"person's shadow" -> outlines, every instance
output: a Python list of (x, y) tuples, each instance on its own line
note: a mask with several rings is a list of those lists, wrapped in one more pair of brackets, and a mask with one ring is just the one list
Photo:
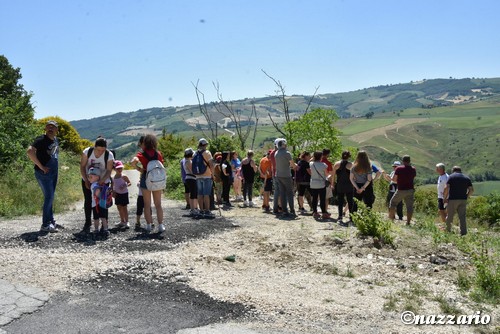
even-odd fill
[(22, 239), (26, 242), (28, 243), (35, 242), (39, 241), (39, 237), (41, 237), (45, 236), (49, 234), (49, 232), (41, 231), (36, 231), (34, 232), (29, 232), (21, 234), (20, 237)]

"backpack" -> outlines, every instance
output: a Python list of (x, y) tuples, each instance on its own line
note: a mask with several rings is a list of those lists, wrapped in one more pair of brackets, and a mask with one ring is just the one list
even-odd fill
[(102, 187), (101, 185), (101, 189), (99, 197), (99, 204), (98, 202), (99, 207), (106, 209), (112, 206), (113, 204), (112, 187), (107, 185), (103, 185)]
[(165, 189), (166, 185), (166, 171), (162, 163), (158, 159), (158, 152), (155, 152), (153, 157), (148, 156), (147, 152), (142, 152), (143, 156), (149, 161), (147, 165), (146, 172), (146, 186), (148, 190), (152, 191), (161, 190)]
[(198, 175), (202, 175), (206, 172), (208, 163), (205, 160), (203, 156), (203, 151), (197, 151), (193, 157), (192, 162), (192, 170), (193, 174)]
[(221, 166), (220, 164), (216, 164), (214, 168), (214, 174), (213, 176), (214, 182), (222, 182), (222, 178), (221, 177), (222, 171)]

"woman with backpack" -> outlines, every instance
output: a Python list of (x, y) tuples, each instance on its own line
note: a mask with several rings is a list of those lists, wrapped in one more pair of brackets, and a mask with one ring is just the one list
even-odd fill
[[(157, 150), (158, 142), (156, 136), (149, 134), (145, 136), (144, 141), (143, 151), (138, 153), (131, 162), (132, 167), (138, 169), (141, 173), (140, 182), (140, 186), (143, 196), (144, 204), (145, 208), (151, 207), (152, 200), (156, 209), (158, 225), (158, 232), (161, 233), (165, 231), (165, 227), (163, 223), (163, 210), (161, 204), (161, 200), (163, 192), (163, 189), (153, 190), (148, 189), (146, 182), (146, 177), (149, 161), (159, 161), (162, 165), (164, 161), (161, 152)], [(147, 233), (151, 232), (153, 220), (151, 210), (145, 210), (144, 213), (146, 221), (146, 231)], [(139, 162), (142, 167), (137, 166)]]
[(105, 184), (109, 186), (111, 179), (110, 177), (114, 166), (114, 156), (112, 152), (107, 149), (107, 143), (106, 139), (102, 137), (98, 137), (95, 142), (93, 147), (87, 147), (83, 152), (81, 156), (80, 167), (80, 171), (82, 178), (82, 189), (84, 196), (84, 201), (85, 223), (83, 229), (80, 233), (89, 235), (92, 223), (92, 192), (90, 187), (91, 185), (88, 179), (88, 173), (91, 168), (99, 168), (100, 172), (100, 181), (101, 185)]

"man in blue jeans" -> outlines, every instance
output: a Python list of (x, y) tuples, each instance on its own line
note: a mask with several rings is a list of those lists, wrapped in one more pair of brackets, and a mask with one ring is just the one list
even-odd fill
[(35, 165), (35, 176), (41, 188), (44, 198), (41, 232), (57, 232), (57, 228), (62, 228), (62, 226), (56, 224), (53, 214), (53, 205), (58, 176), (58, 161), (59, 143), (57, 137), (58, 129), (58, 125), (56, 121), (51, 120), (46, 123), (45, 130), (45, 134), (38, 137), (34, 140), (33, 144), (29, 146), (27, 153), (28, 157)]

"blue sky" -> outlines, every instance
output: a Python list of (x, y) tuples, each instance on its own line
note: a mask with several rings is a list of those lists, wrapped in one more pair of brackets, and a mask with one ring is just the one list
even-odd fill
[(312, 94), (319, 85), (318, 94), (350, 91), (378, 85), (392, 84), (432, 78), (500, 77), (500, 19), (500, 1), (430, 0), (408, 1), (371, 0), (289, 1), (257, 0), (248, 1), (208, 0), (174, 1), (162, 0), (110, 0), (0, 0), (0, 53), (7, 57), (12, 65), (21, 69), (25, 89), (33, 92), (37, 118), (55, 115), (71, 120), (88, 118), (152, 107), (179, 106), (198, 103), (192, 83), (198, 82), (208, 101), (217, 99), (212, 82), (219, 82), (221, 91), (226, 100), (274, 95), (275, 85), (262, 73), (262, 69), (283, 83), (288, 94)]

